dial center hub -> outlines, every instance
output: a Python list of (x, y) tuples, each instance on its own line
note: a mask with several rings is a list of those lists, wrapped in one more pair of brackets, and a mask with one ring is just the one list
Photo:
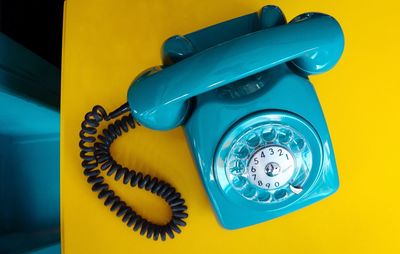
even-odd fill
[(271, 162), (267, 164), (265, 168), (265, 173), (270, 177), (272, 177), (278, 175), (280, 172), (280, 168), (279, 164), (275, 163), (276, 162)]

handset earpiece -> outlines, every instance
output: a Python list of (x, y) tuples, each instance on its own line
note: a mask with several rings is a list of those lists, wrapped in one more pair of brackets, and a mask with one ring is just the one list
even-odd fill
[(135, 119), (146, 127), (159, 130), (167, 130), (177, 127), (182, 123), (189, 108), (189, 100), (198, 95), (212, 90), (286, 62), (290, 62), (306, 75), (322, 73), (332, 68), (340, 58), (344, 46), (343, 33), (337, 21), (332, 17), (324, 14), (314, 13), (306, 13), (297, 17), (288, 24), (261, 30), (238, 37), (195, 54), (155, 73), (146, 74), (133, 82), (128, 92), (128, 101)]
[[(343, 32), (337, 22), (331, 17), (325, 14), (319, 13), (304, 13), (294, 18), (289, 24), (295, 24), (301, 26), (302, 23), (308, 20), (313, 19), (317, 20), (320, 18), (327, 19), (331, 19), (336, 22), (336, 25), (333, 24), (329, 25), (324, 25), (324, 23), (314, 25), (314, 28), (324, 33), (325, 35), (320, 37), (308, 38), (310, 40), (314, 40), (314, 44), (322, 46), (317, 46), (313, 49), (310, 49), (306, 52), (304, 52), (303, 56), (294, 59), (290, 62), (306, 75), (320, 74), (329, 70), (334, 67), (339, 60), (342, 54), (344, 46), (344, 39)], [(300, 40), (307, 39), (305, 34), (299, 33), (298, 35)]]

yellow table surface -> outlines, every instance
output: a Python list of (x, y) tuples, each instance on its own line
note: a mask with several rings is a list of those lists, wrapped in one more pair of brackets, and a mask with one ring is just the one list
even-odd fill
[[(396, 1), (236, 1), (199, 1), (67, 0), (65, 4), (62, 77), (61, 148), (62, 249), (66, 254), (90, 253), (318, 253), (400, 253), (400, 204), (399, 130), (400, 90), (399, 69), (400, 9)], [(256, 11), (266, 4), (276, 4), (282, 8), (288, 20), (303, 12), (316, 11), (330, 14), (339, 20), (344, 30), (346, 43), (344, 53), (338, 65), (328, 73), (312, 77), (329, 126), (337, 161), (341, 185), (338, 193), (318, 203), (280, 218), (243, 229), (231, 231), (223, 229), (217, 222), (194, 165), (181, 128), (166, 132), (158, 132), (140, 127), (119, 139), (111, 149), (116, 159), (127, 166), (169, 181), (181, 192), (189, 208), (188, 225), (175, 240), (155, 242), (139, 236), (108, 211), (91, 191), (80, 166), (78, 135), (84, 114), (95, 104), (100, 104), (111, 110), (125, 102), (127, 90), (133, 78), (144, 69), (160, 64), (160, 45), (171, 35), (184, 34), (225, 20)], [(124, 199), (142, 214), (156, 222), (166, 222), (170, 213), (166, 204), (152, 194), (108, 181)]]

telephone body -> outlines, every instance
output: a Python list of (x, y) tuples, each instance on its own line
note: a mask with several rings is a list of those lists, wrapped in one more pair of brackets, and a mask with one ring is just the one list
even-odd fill
[(313, 203), (334, 193), (338, 188), (339, 184), (334, 154), (327, 126), (315, 91), (307, 76), (322, 73), (332, 68), (340, 58), (344, 45), (343, 34), (338, 22), (328, 15), (317, 13), (306, 13), (295, 18), (289, 24), (278, 7), (266, 6), (261, 11), (218, 24), (184, 36), (173, 36), (163, 44), (163, 66), (150, 69), (134, 81), (128, 93), (128, 100), (135, 119), (145, 126), (153, 129), (168, 130), (182, 124), (200, 175), (216, 214), (223, 227), (230, 229), (240, 228), (278, 217)]
[[(330, 16), (319, 13), (306, 13), (298, 16), (288, 23), (280, 9), (275, 6), (266, 6), (258, 12), (227, 21), (183, 36), (174, 36), (166, 40), (162, 48), (163, 65), (151, 68), (140, 74), (132, 83), (128, 91), (128, 102), (109, 114), (99, 104), (85, 115), (80, 134), (80, 142), (82, 165), (94, 192), (99, 192), (98, 197), (129, 226), (149, 238), (165, 240), (167, 235), (174, 239), (174, 233), (181, 233), (180, 227), (186, 225), (184, 218), (188, 217), (185, 201), (173, 187), (164, 181), (124, 167), (113, 159), (109, 149), (113, 141), (138, 123), (149, 128), (159, 130), (169, 130), (182, 125), (204, 186), (214, 210), (222, 226), (228, 229), (241, 228), (275, 218), (307, 206), (332, 194), (338, 189), (339, 184), (334, 154), (328, 130), (318, 98), (307, 76), (324, 72), (333, 68), (340, 58), (344, 47), (343, 33), (337, 21)], [(138, 214), (113, 191), (106, 182), (101, 170), (126, 184), (149, 191), (161, 197), (170, 205), (172, 212), (171, 220), (165, 225), (154, 224)], [(102, 121), (109, 121), (126, 113), (130, 114), (110, 124), (97, 136), (97, 129)]]

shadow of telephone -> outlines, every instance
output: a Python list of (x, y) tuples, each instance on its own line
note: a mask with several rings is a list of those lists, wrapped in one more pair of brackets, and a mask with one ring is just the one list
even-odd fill
[[(124, 167), (113, 159), (110, 153), (110, 147), (114, 140), (138, 124), (157, 130), (167, 130), (183, 126), (200, 175), (216, 214), (222, 226), (228, 229), (236, 229), (269, 220), (296, 210), (313, 203), (334, 193), (338, 187), (338, 177), (334, 155), (326, 123), (318, 99), (307, 75), (322, 73), (329, 70), (338, 62), (344, 47), (343, 33), (337, 21), (328, 15), (317, 13), (306, 13), (298, 16), (288, 23), (279, 8), (275, 6), (265, 6), (261, 11), (218, 24), (184, 36), (170, 37), (162, 47), (163, 66), (151, 68), (139, 75), (128, 90), (128, 102), (108, 115), (102, 106), (96, 106), (85, 117), (80, 134), (80, 142), (82, 165), (94, 192), (130, 227), (149, 238), (165, 240), (167, 236), (174, 238), (174, 233), (180, 233), (187, 216), (185, 202), (180, 193), (166, 182)], [(108, 187), (101, 170), (126, 184), (147, 190), (163, 198), (173, 210), (171, 220), (165, 225), (154, 224), (138, 214)], [(123, 116), (109, 125), (97, 136), (97, 128), (103, 120), (107, 121)]]

